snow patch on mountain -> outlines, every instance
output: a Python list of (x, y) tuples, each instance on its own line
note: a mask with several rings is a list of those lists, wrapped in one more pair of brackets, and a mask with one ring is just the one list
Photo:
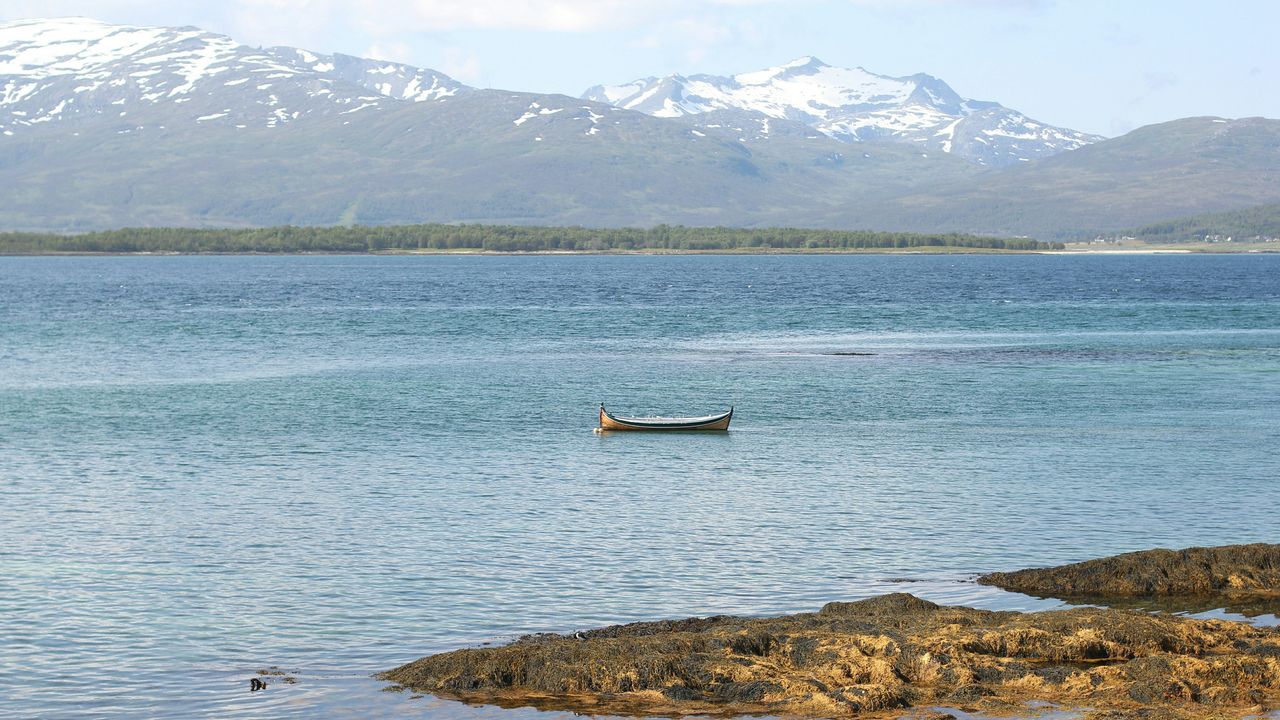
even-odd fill
[(833, 67), (814, 57), (806, 56), (782, 65), (726, 77), (707, 75), (651, 77), (620, 85), (601, 85), (588, 89), (581, 97), (660, 117), (693, 119), (699, 115), (721, 111), (741, 111), (779, 120), (799, 121), (830, 137), (846, 142), (901, 142), (956, 155), (982, 164), (1001, 165), (1072, 149), (1098, 141), (1101, 137), (1041, 124), (999, 104), (962, 98), (942, 80), (923, 74), (901, 77), (882, 76), (860, 68)]
[[(0, 130), (14, 131), (44, 121), (72, 122), (105, 115), (107, 107), (123, 105), (143, 112), (147, 106), (190, 104), (185, 111), (191, 122), (239, 127), (276, 127), (308, 117), (350, 113), (367, 109), (389, 109), (405, 103), (440, 101), (472, 89), (440, 73), (405, 65), (338, 55), (325, 55), (289, 47), (249, 48), (225, 36), (190, 28), (140, 27), (108, 24), (81, 17), (44, 20), (23, 20), (0, 24)], [(130, 125), (129, 131), (146, 129), (146, 125)], [(110, 115), (124, 117), (114, 109)]]
[[(76, 132), (87, 122), (105, 123), (105, 133), (140, 133), (184, 127), (273, 128), (330, 117), (343, 124), (418, 103), (436, 103), (477, 91), (440, 73), (403, 64), (285, 47), (252, 48), (224, 36), (196, 29), (113, 25), (83, 18), (0, 22), (0, 134), (10, 138), (36, 127), (65, 127)], [(962, 98), (942, 81), (925, 74), (894, 78), (855, 68), (832, 67), (811, 56), (785, 64), (726, 77), (706, 75), (652, 77), (589, 89), (583, 98), (603, 105), (546, 109), (525, 100), (504, 119), (527, 133), (554, 126), (605, 138), (630, 110), (667, 119), (698, 130), (688, 137), (732, 138), (744, 143), (775, 143), (826, 136), (843, 142), (905, 142), (923, 152), (950, 153), (981, 164), (1004, 165), (1076, 148), (1101, 138), (1040, 123), (998, 104)]]

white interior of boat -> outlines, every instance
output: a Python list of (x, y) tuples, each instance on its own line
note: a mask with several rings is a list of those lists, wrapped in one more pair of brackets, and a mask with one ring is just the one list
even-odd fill
[(728, 414), (728, 411), (706, 416), (694, 417), (631, 416), (609, 415), (620, 422), (653, 423), (690, 424), (704, 422), (708, 422), (719, 419)]

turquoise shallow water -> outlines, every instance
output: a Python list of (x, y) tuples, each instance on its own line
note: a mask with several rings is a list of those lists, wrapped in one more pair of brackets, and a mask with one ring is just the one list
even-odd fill
[[(556, 717), (387, 694), (367, 675), (432, 652), (539, 631), (561, 631), (631, 620), (719, 613), (761, 614), (814, 609), (827, 601), (903, 589), (940, 601), (1023, 609), (1056, 604), (973, 585), (972, 574), (1154, 547), (1280, 540), (1280, 256), (1088, 256), (323, 257), (0, 258), (0, 717)], [(728, 435), (593, 435), (595, 406), (602, 400), (623, 414), (700, 413), (738, 406)], [(297, 673), (299, 683), (249, 695), (248, 677), (271, 664)]]

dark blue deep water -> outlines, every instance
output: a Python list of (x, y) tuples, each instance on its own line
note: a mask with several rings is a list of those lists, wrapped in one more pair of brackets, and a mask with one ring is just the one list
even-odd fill
[[(1055, 604), (968, 583), (975, 572), (1063, 562), (1151, 547), (1280, 540), (1280, 256), (1029, 256), (275, 257), (0, 258), (0, 717), (556, 717), (384, 693), (370, 674), (436, 651), (539, 632), (676, 616), (814, 610), (824, 602), (904, 589), (938, 601), (1021, 609)], [(737, 405), (728, 435), (593, 435), (598, 402), (626, 414), (702, 414)], [(273, 664), (295, 673), (299, 682), (250, 695), (247, 678)]]

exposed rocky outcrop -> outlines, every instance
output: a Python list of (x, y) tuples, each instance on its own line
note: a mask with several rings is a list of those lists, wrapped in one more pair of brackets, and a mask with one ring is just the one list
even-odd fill
[(1158, 549), (1125, 554), (1055, 567), (993, 573), (979, 577), (978, 582), (1032, 595), (1063, 598), (1127, 598), (1151, 596), (1188, 596), (1224, 595), (1228, 596), (1271, 595), (1280, 596), (1280, 544), (1255, 544), (1192, 548), (1177, 550)]
[(1061, 703), (1105, 717), (1237, 717), (1264, 709), (1280, 698), (1280, 630), (1227, 621), (1205, 620), (1112, 609), (1086, 608), (1033, 613), (1003, 612), (939, 606), (905, 593), (854, 602), (829, 603), (820, 612), (761, 619), (718, 617), (614, 626), (571, 636), (537, 635), (502, 647), (461, 650), (427, 657), (384, 674), (384, 679), (418, 690), (467, 701), (588, 711), (672, 715), (696, 713), (772, 713), (796, 716), (828, 717), (941, 706), (993, 711), (1016, 711), (1033, 699)]

